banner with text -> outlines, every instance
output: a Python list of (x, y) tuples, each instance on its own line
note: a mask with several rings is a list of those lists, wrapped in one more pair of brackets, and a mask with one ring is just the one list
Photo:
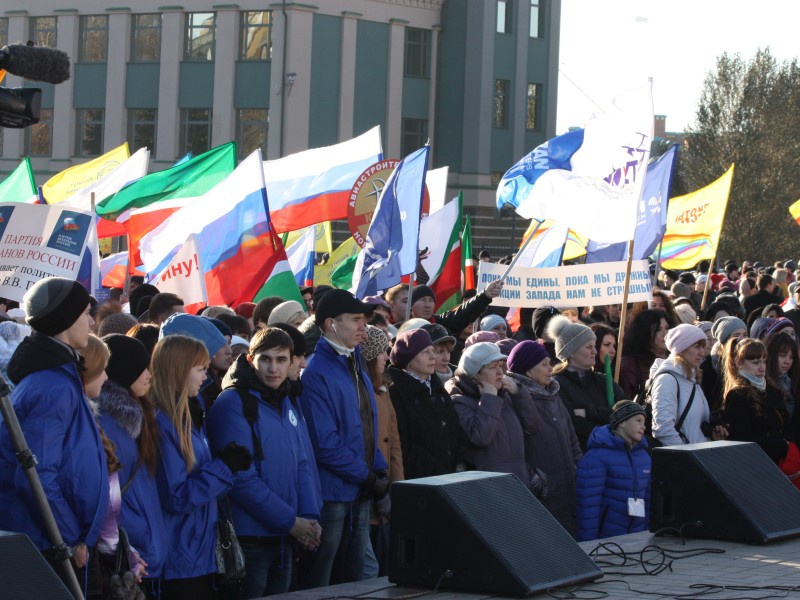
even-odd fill
[[(506, 278), (501, 295), (492, 301), (493, 306), (514, 307), (532, 307), (554, 306), (560, 308), (584, 306), (598, 306), (622, 303), (627, 261), (612, 262), (544, 268), (514, 267)], [(650, 301), (652, 297), (652, 285), (647, 260), (637, 260), (632, 263), (628, 302)], [(479, 272), (478, 289), (484, 289), (488, 284), (502, 276), (506, 269), (507, 265), (479, 262)]]
[(185, 306), (204, 304), (207, 300), (204, 276), (198, 261), (196, 235), (191, 235), (164, 271), (154, 277), (149, 277), (148, 282), (157, 287), (160, 292), (167, 292), (175, 294), (184, 300)]
[(90, 213), (64, 206), (11, 203), (1, 203), (0, 208), (0, 297), (22, 302), (24, 294), (35, 282), (47, 277), (56, 276), (75, 280), (78, 275), (84, 250), (90, 233), (94, 226), (93, 217)]

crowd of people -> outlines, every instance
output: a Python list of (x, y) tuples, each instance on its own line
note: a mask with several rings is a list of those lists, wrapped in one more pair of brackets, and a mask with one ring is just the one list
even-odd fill
[[(251, 598), (386, 575), (388, 570), (392, 486), (396, 481), (474, 470), (513, 473), (576, 540), (591, 540), (643, 530), (647, 525), (652, 447), (729, 439), (755, 442), (796, 485), (800, 485), (800, 452), (795, 444), (800, 418), (795, 401), (800, 383), (797, 336), (800, 325), (800, 271), (789, 261), (772, 266), (727, 264), (719, 273), (702, 263), (692, 272), (661, 271), (651, 302), (632, 305), (503, 309), (491, 306), (503, 287), (499, 280), (478, 293), (468, 293), (458, 308), (436, 314), (436, 294), (430, 287), (401, 284), (380, 295), (359, 299), (347, 291), (324, 286), (300, 289), (304, 303), (273, 296), (234, 307), (209, 306), (196, 315), (186, 314), (181, 298), (133, 278), (128, 295), (112, 289), (110, 300), (99, 304), (78, 282), (57, 278), (41, 279), (27, 294), (21, 307), (0, 299), (0, 370), (13, 391), (11, 399), (66, 548), (57, 548), (48, 537), (6, 427), (0, 428), (0, 529), (23, 532), (55, 567), (68, 556), (88, 597), (107, 598), (121, 568), (126, 598)], [(218, 576), (218, 527), (231, 520), (244, 558), (244, 579), (235, 583)]]

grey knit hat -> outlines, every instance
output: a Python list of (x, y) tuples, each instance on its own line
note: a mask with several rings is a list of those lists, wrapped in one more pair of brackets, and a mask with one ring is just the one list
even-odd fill
[(111, 334), (125, 334), (133, 327), (138, 324), (137, 319), (128, 313), (119, 312), (107, 315), (100, 323), (98, 327), (98, 336), (101, 337)]
[(50, 277), (37, 281), (24, 296), (24, 304), (27, 323), (35, 330), (50, 336), (54, 336), (70, 328), (78, 319), (90, 303), (90, 295), (81, 284), (73, 280), (59, 277)]
[(644, 408), (636, 402), (630, 402), (621, 405), (613, 411), (610, 417), (610, 427), (612, 431), (621, 423), (639, 414), (646, 415)]
[(715, 321), (711, 329), (713, 338), (722, 344), (725, 344), (731, 335), (736, 331), (742, 329), (747, 330), (747, 326), (743, 320), (733, 316), (725, 316)]
[(692, 292), (691, 287), (687, 284), (681, 281), (677, 281), (672, 285), (671, 290), (674, 297), (679, 298), (677, 297), (689, 298)]
[(497, 360), (506, 360), (506, 356), (502, 354), (500, 350), (496, 344), (489, 342), (479, 342), (469, 347), (463, 352), (458, 365), (457, 374), (469, 377), (475, 377), (481, 368)]
[(594, 342), (596, 339), (594, 332), (588, 327), (581, 323), (572, 323), (568, 318), (561, 315), (557, 315), (550, 320), (547, 327), (547, 336), (555, 341), (555, 349), (556, 355), (560, 360), (565, 361), (578, 351), (581, 347), (590, 342)]

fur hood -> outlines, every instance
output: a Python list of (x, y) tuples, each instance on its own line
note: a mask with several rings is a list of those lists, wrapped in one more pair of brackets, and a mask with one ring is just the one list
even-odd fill
[(143, 411), (141, 405), (135, 400), (127, 389), (108, 379), (103, 385), (99, 396), (93, 404), (100, 413), (105, 414), (114, 419), (121, 428), (125, 430), (132, 439), (137, 440), (142, 430)]

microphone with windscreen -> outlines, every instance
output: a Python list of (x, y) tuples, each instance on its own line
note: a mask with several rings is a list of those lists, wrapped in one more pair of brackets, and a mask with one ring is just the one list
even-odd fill
[(56, 84), (66, 81), (70, 76), (70, 60), (68, 55), (60, 50), (38, 46), (30, 46), (23, 44), (11, 44), (0, 49), (0, 69), (4, 69), (9, 73), (31, 81), (38, 81)]

